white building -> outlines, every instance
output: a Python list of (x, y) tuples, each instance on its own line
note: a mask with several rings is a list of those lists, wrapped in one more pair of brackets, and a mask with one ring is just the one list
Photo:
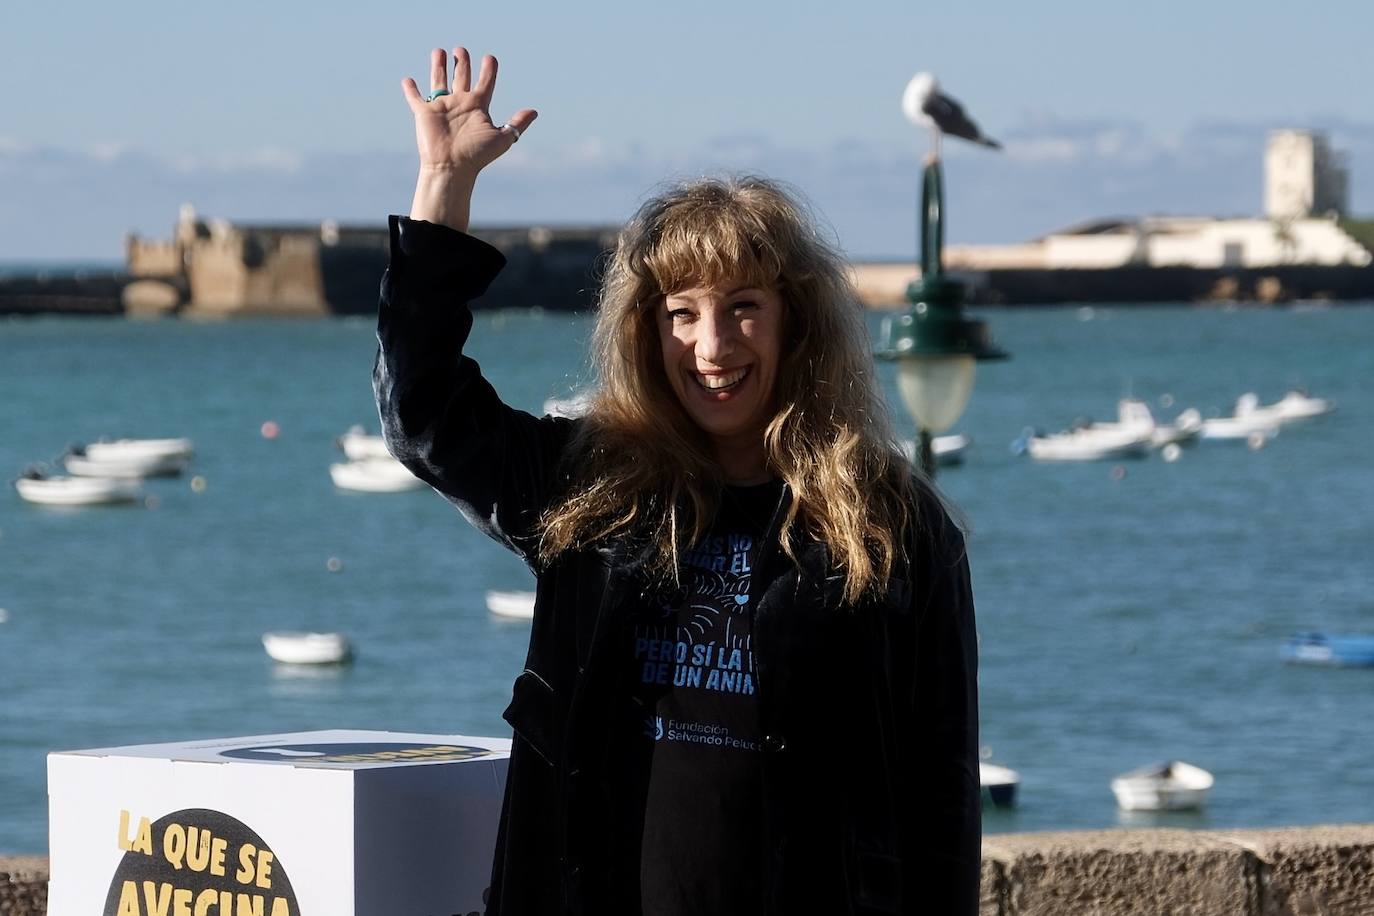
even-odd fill
[(1298, 130), (1277, 130), (1270, 133), (1265, 156), (1265, 213), (1272, 220), (1299, 219), (1313, 215), (1346, 214), (1348, 205), (1348, 169), (1345, 155), (1332, 150), (1325, 135), (1317, 132)]
[(1333, 216), (1283, 220), (1194, 217), (1147, 217), (1135, 219), (1101, 220), (1053, 233), (1031, 243), (1013, 246), (949, 246), (944, 260), (949, 269), (972, 271), (1002, 269), (1108, 269), (1128, 266), (1218, 268), (1263, 268), (1288, 265), (1367, 266), (1374, 260), (1369, 251), (1347, 234)]
[(1088, 231), (1056, 233), (1043, 238), (1045, 268), (1085, 268), (1136, 265), (1157, 267), (1182, 266), (1205, 268), (1260, 268), (1294, 264), (1367, 266), (1372, 260), (1370, 253), (1340, 228), (1335, 218), (1328, 217), (1279, 220), (1257, 219), (1217, 219), (1202, 217), (1149, 217), (1099, 225)]
[(1342, 155), (1332, 151), (1324, 134), (1307, 131), (1281, 130), (1271, 133), (1265, 153), (1265, 217), (1222, 219), (1210, 217), (1165, 216), (1093, 220), (1017, 246), (950, 246), (944, 255), (947, 268), (974, 271), (1004, 268), (1037, 269), (1110, 269), (1120, 267), (1266, 268), (1291, 265), (1368, 266), (1374, 259), (1369, 251), (1341, 228), (1338, 217), (1345, 212), (1349, 175)]

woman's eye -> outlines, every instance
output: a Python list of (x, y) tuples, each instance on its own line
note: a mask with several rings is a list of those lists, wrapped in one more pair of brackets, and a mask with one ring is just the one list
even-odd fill
[(671, 321), (678, 322), (688, 320), (693, 316), (689, 309), (669, 309), (668, 316)]
[(758, 307), (758, 303), (751, 300), (742, 300), (733, 304), (731, 307), (733, 311), (738, 312), (746, 310), (754, 309)]

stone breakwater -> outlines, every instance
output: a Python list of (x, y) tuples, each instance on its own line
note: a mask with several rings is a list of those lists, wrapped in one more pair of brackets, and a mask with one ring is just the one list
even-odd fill
[(40, 916), (47, 912), (47, 886), (49, 875), (48, 861), (46, 857), (25, 856), (21, 857), (0, 857), (0, 913), (4, 916)]
[[(979, 916), (1310, 916), (1366, 916), (1374, 913), (1374, 824), (1232, 831), (1122, 830), (991, 835), (984, 842)], [(4, 916), (41, 916), (46, 913), (48, 861), (41, 857), (0, 858), (0, 913)]]
[(1166, 916), (1364, 916), (1374, 913), (1374, 825), (1344, 825), (1260, 830), (1206, 831), (1174, 830), (1128, 830), (992, 835), (984, 841), (980, 916), (1053, 916), (1067, 914)]

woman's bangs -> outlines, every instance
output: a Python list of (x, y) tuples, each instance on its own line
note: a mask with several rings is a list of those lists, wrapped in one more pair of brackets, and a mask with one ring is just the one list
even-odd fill
[(768, 289), (776, 288), (782, 275), (781, 260), (767, 239), (761, 238), (735, 214), (727, 210), (708, 214), (690, 213), (679, 219), (669, 218), (645, 259), (647, 268), (658, 288), (666, 295), (696, 286), (715, 286), (727, 284)]

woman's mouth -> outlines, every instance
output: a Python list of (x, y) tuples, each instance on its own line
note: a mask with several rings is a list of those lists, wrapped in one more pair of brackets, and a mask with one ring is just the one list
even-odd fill
[(727, 391), (736, 387), (744, 380), (749, 373), (749, 366), (729, 372), (706, 374), (693, 372), (691, 375), (700, 387), (710, 392), (714, 393)]

